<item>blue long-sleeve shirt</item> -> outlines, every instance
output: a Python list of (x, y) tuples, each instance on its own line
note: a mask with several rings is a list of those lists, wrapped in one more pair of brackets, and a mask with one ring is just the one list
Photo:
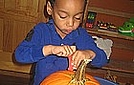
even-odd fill
[(72, 45), (75, 43), (76, 46), (78, 50), (91, 50), (95, 52), (96, 54), (95, 58), (93, 59), (91, 63), (93, 66), (100, 67), (106, 64), (107, 63), (107, 59), (106, 55), (103, 50), (99, 49), (94, 42), (94, 41), (90, 35), (87, 32), (84, 28), (78, 27), (78, 29), (73, 31), (69, 34), (63, 39), (59, 36), (55, 29), (53, 20), (51, 20), (47, 23), (40, 23), (35, 26), (28, 34), (26, 38), (26, 39), (23, 40), (16, 49), (15, 52), (15, 57), (18, 62), (25, 63), (36, 63), (34, 81), (34, 85), (39, 85), (39, 84), (44, 78), (50, 74), (59, 70), (64, 70), (68, 68), (68, 62), (67, 58), (63, 57), (55, 56), (57, 55), (52, 55), (44, 56), (42, 52), (42, 50), (43, 46), (48, 45), (62, 45), (60, 44), (68, 45)]

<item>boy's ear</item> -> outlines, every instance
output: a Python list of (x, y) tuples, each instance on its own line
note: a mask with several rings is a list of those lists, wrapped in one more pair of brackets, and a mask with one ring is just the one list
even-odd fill
[(47, 13), (50, 15), (52, 15), (52, 7), (50, 2), (48, 0), (47, 7)]

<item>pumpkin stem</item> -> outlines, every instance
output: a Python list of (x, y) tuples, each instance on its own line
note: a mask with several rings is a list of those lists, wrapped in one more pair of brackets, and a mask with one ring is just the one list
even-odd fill
[(84, 83), (86, 80), (85, 75), (85, 71), (87, 64), (91, 61), (93, 60), (88, 59), (84, 59), (84, 61), (83, 59), (78, 67), (77, 71), (75, 73), (74, 77), (70, 83), (75, 83), (77, 85), (84, 85)]

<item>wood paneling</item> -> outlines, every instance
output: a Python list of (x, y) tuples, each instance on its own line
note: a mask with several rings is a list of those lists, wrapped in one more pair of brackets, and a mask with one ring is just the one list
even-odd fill
[(0, 8), (4, 8), (4, 0), (0, 0)]
[(12, 31), (13, 26), (13, 22), (10, 20), (4, 20), (4, 24), (3, 35), (3, 51), (7, 51), (8, 53), (8, 51), (11, 52), (12, 50), (12, 37), (13, 29)]
[(2, 49), (3, 45), (3, 30), (4, 24), (2, 23), (4, 23), (2, 18), (1, 20), (0, 18), (0, 49)]
[(6, 52), (10, 52), (12, 53), (18, 44), (24, 39), (26, 35), (29, 31), (29, 30), (33, 28), (33, 26), (39, 22), (45, 22), (46, 20), (43, 13), (44, 12), (43, 9), (44, 11), (45, 0), (31, 0), (33, 1), (29, 0), (1, 0), (0, 3), (0, 39), (1, 37), (0, 46), (0, 50)]
[[(37, 23), (41, 22), (45, 22), (46, 20), (46, 18), (44, 16), (44, 10), (45, 0), (0, 0), (0, 71), (5, 71), (8, 73), (13, 72), (13, 75), (10, 77), (15, 76), (19, 76), (18, 74), (15, 73), (20, 73), (20, 77), (21, 77), (21, 73), (22, 75), (25, 74), (30, 75), (31, 66), (32, 66), (31, 64), (25, 65), (21, 65), (14, 61), (14, 57), (13, 53), (15, 49), (21, 41), (25, 38), (27, 34)], [(10, 81), (10, 80), (7, 82), (6, 81), (3, 83), (13, 83), (14, 81)], [(0, 73), (0, 77), (3, 76), (3, 73)], [(14, 85), (16, 85), (17, 84), (13, 84)], [(11, 75), (6, 75), (9, 76)], [(5, 85), (7, 84), (3, 84)], [(16, 80), (15, 82), (16, 83)]]
[(134, 13), (134, 1), (130, 0), (100, 0), (102, 1), (96, 0), (90, 0), (90, 4), (88, 4), (92, 7), (96, 7), (106, 9), (117, 11), (122, 12), (130, 13)]
[(11, 50), (14, 50), (19, 43), (25, 38), (28, 32), (32, 29), (35, 24), (36, 23), (27, 22), (21, 21), (17, 22), (19, 21), (14, 21), (13, 27), (14, 25), (13, 30), (13, 35), (12, 39), (13, 39), (12, 47), (13, 49)]
[(88, 7), (89, 11), (93, 11), (99, 13), (110, 15), (117, 16), (119, 17), (130, 18), (134, 16), (134, 13), (124, 12), (119, 11), (111, 10), (105, 8), (91, 7), (90, 6)]

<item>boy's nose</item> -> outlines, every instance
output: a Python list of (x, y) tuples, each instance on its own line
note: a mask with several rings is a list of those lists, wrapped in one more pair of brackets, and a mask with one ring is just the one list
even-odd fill
[(67, 26), (70, 27), (74, 26), (74, 22), (73, 19), (69, 19), (67, 22)]

